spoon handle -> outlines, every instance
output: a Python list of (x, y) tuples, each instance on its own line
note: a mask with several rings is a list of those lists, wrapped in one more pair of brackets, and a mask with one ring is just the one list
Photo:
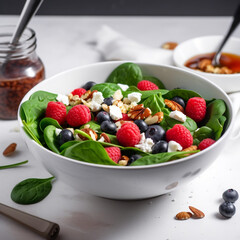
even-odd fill
[(24, 30), (28, 24), (33, 15), (35, 14), (43, 1), (44, 0), (26, 0), (26, 2), (20, 16), (20, 18), (16, 28), (16, 30), (14, 33), (10, 43), (11, 44), (13, 45), (17, 43), (21, 36)]
[(212, 62), (214, 66), (218, 65), (220, 57), (221, 56), (220, 53), (223, 47), (227, 41), (228, 39), (234, 31), (238, 25), (240, 21), (240, 4), (239, 4), (234, 15), (232, 23), (226, 35), (222, 41), (212, 61)]
[(10, 207), (0, 203), (0, 213), (1, 213), (26, 226), (35, 232), (39, 235), (49, 240), (53, 240), (57, 237), (60, 230), (60, 228), (58, 224), (49, 221), (32, 215)]

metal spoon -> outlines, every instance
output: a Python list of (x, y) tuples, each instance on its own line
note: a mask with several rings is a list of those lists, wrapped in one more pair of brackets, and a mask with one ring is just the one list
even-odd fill
[(36, 13), (40, 6), (43, 1), (44, 0), (26, 0), (26, 2), (20, 16), (20, 18), (15, 31), (12, 38), (10, 42), (11, 45), (16, 45), (25, 29), (32, 17)]
[(29, 228), (39, 235), (45, 238), (45, 239), (52, 240), (56, 239), (59, 233), (60, 229), (59, 225), (55, 223), (49, 221), (29, 214), (16, 209), (10, 207), (0, 203), (0, 213), (1, 213), (20, 223)]
[(219, 46), (215, 54), (215, 55), (212, 60), (212, 65), (215, 66), (220, 66), (220, 63), (221, 51), (227, 41), (238, 25), (240, 21), (240, 3), (237, 8), (233, 17), (233, 20), (231, 25), (226, 35)]

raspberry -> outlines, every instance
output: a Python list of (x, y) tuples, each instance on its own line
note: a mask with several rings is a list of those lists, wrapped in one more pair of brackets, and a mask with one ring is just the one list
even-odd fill
[(215, 140), (214, 140), (210, 138), (205, 138), (207, 139), (204, 139), (199, 143), (198, 148), (199, 150), (203, 150), (208, 147), (212, 145), (214, 142), (215, 144)]
[(138, 89), (142, 91), (151, 90), (155, 90), (159, 89), (158, 86), (150, 81), (146, 80), (144, 80), (140, 81), (137, 85)]
[(116, 134), (118, 142), (122, 145), (126, 147), (133, 147), (137, 144), (138, 144), (141, 138), (140, 131), (138, 127), (135, 123), (131, 122), (125, 122), (117, 132), (117, 134)]
[(114, 162), (118, 163), (118, 162), (121, 158), (121, 153), (120, 148), (116, 147), (106, 147), (105, 149), (107, 152), (109, 156)]
[(193, 119), (194, 121), (199, 122), (203, 120), (206, 114), (206, 102), (203, 98), (199, 97), (193, 97), (188, 100), (185, 110), (185, 114), (189, 117)]
[(74, 95), (78, 95), (80, 97), (87, 91), (83, 88), (78, 88), (76, 89), (71, 92), (73, 96)]
[(67, 122), (70, 126), (75, 127), (77, 127), (81, 125), (85, 124), (91, 120), (91, 115), (90, 110), (87, 106), (83, 105), (77, 105), (73, 107), (69, 110), (69, 111), (67, 115)]
[(60, 125), (64, 124), (65, 122), (67, 113), (65, 105), (61, 102), (56, 102), (50, 101), (47, 106), (45, 114), (45, 117), (53, 118), (53, 119), (57, 120)]
[(166, 138), (167, 142), (172, 141), (170, 140), (175, 141), (181, 145), (183, 149), (189, 147), (193, 144), (193, 138), (189, 130), (184, 126), (180, 124), (175, 124), (173, 128), (169, 129), (166, 133)]

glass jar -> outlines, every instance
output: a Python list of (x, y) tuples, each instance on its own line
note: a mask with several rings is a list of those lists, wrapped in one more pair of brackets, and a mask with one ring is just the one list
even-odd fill
[(34, 86), (45, 78), (45, 73), (44, 66), (42, 62), (36, 53), (36, 41), (37, 41), (35, 33), (32, 29), (28, 28), (24, 31), (18, 43), (14, 46), (9, 44), (11, 40), (13, 33), (15, 29), (15, 26), (0, 26), (0, 119), (16, 119), (18, 107), (22, 99), (27, 92)]

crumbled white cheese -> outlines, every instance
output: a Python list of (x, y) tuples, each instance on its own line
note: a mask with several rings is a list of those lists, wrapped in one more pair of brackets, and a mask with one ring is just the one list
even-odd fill
[(122, 84), (118, 83), (117, 85), (124, 91), (125, 91), (130, 87), (128, 85), (124, 84)]
[(62, 130), (63, 129), (56, 128), (55, 131), (55, 135), (58, 136)]
[(69, 105), (69, 100), (68, 96), (62, 94), (58, 94), (56, 100), (59, 102), (61, 102), (65, 105)]
[(131, 102), (135, 102), (138, 103), (141, 99), (142, 94), (137, 92), (135, 92), (128, 94), (128, 97), (127, 97)]
[(168, 152), (172, 152), (181, 151), (182, 150), (182, 146), (178, 143), (175, 141), (169, 141), (168, 144)]
[(102, 104), (104, 100), (104, 98), (102, 94), (102, 92), (98, 92), (100, 91), (96, 92), (93, 93), (92, 102), (95, 102), (99, 104)]
[(123, 117), (122, 114), (121, 110), (118, 106), (114, 105), (110, 105), (112, 106), (109, 106), (109, 111), (110, 117), (114, 120), (118, 120), (122, 118)]
[(180, 111), (176, 110), (171, 112), (170, 111), (169, 117), (170, 117), (179, 121), (184, 122), (185, 122), (187, 118), (185, 114)]
[(94, 101), (93, 101), (91, 102), (90, 103), (90, 108), (93, 112), (97, 112), (97, 111), (101, 110), (102, 107), (101, 104), (98, 103)]
[(149, 152), (148, 153), (152, 152), (152, 147), (154, 144), (153, 140), (150, 138), (145, 138), (145, 134), (143, 132), (141, 135), (141, 138), (138, 144), (136, 145), (135, 146), (135, 147), (140, 149), (141, 150), (145, 152)]

